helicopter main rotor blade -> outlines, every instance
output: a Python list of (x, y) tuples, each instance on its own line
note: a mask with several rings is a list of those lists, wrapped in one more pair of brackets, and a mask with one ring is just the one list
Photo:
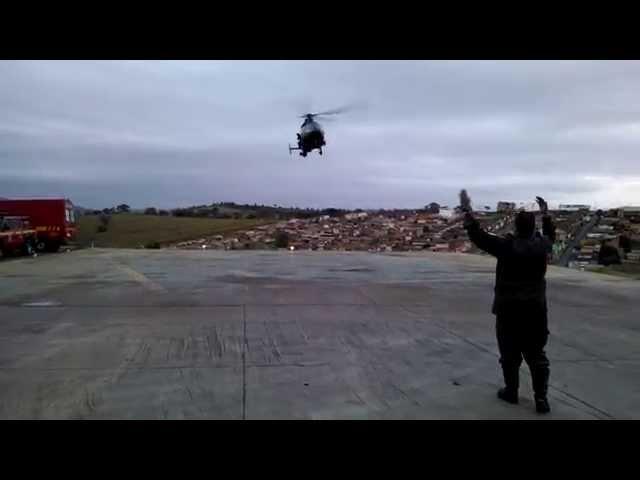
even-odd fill
[(366, 103), (362, 101), (357, 101), (359, 102), (354, 102), (334, 109), (316, 113), (312, 115), (333, 115), (361, 109), (366, 107)]
[(342, 107), (337, 109), (329, 110), (312, 114), (313, 116), (328, 115), (333, 115), (343, 113), (348, 111), (351, 109), (348, 107)]
[(335, 109), (319, 112), (313, 113), (309, 113), (298, 116), (301, 118), (314, 117), (319, 116), (334, 115), (347, 112), (354, 109), (356, 107), (353, 105), (349, 105), (341, 107)]
[(355, 110), (366, 108), (366, 104), (362, 102), (357, 102), (334, 109), (320, 112), (312, 113), (307, 113), (299, 116), (299, 118), (310, 118), (312, 119), (318, 116), (327, 116), (339, 114)]

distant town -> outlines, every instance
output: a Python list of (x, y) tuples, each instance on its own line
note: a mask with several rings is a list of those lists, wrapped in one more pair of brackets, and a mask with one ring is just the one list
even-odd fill
[[(375, 253), (421, 251), (483, 254), (469, 240), (462, 224), (462, 216), (459, 209), (433, 202), (420, 209), (369, 210), (317, 209), (225, 202), (166, 210), (150, 207), (135, 211), (125, 204), (98, 210), (81, 208), (64, 199), (16, 200), (0, 199), (0, 250), (5, 258), (16, 253), (28, 254), (32, 251), (56, 251), (60, 248), (110, 247), (238, 250), (285, 249), (289, 251), (359, 251)], [(615, 270), (640, 275), (640, 206), (628, 206), (605, 210), (595, 210), (588, 204), (563, 204), (551, 211), (557, 228), (551, 261), (557, 265), (582, 269), (592, 269), (611, 266)], [(486, 231), (498, 235), (505, 235), (513, 230), (514, 218), (519, 208), (538, 209), (501, 200), (495, 207), (485, 206), (473, 213)]]
[[(235, 250), (280, 248), (292, 250), (324, 250), (377, 252), (416, 251), (482, 253), (468, 240), (458, 210), (432, 203), (419, 210), (333, 211), (317, 215), (309, 214), (307, 218), (289, 218), (225, 235), (219, 235), (177, 243), (171, 247), (182, 249), (216, 249)], [(640, 207), (623, 207), (615, 209), (593, 211), (589, 205), (561, 205), (552, 212), (557, 228), (556, 242), (553, 251), (553, 262), (575, 268), (587, 268), (591, 265), (640, 263)], [(484, 228), (491, 233), (502, 235), (512, 231), (516, 205), (512, 202), (499, 202), (494, 210), (488, 208), (474, 213)]]

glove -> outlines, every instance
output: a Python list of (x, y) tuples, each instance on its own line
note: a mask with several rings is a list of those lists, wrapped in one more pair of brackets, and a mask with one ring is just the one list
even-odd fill
[(543, 215), (546, 215), (548, 212), (548, 207), (547, 203), (542, 197), (538, 196), (537, 195), (536, 200), (539, 206), (540, 210)]

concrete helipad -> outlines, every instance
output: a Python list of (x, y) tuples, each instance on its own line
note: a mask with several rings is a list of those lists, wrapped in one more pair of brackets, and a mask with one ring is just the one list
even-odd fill
[(547, 352), (552, 362), (551, 415), (540, 417), (534, 413), (527, 369), (522, 367), (521, 405), (515, 406), (499, 402), (494, 395), (501, 383), (491, 308), (494, 261), (488, 257), (448, 254), (386, 254), (314, 252), (254, 252), (89, 250), (0, 262), (0, 418), (19, 419), (501, 419), (585, 419), (640, 418), (640, 282), (553, 267), (548, 274), (551, 336)]

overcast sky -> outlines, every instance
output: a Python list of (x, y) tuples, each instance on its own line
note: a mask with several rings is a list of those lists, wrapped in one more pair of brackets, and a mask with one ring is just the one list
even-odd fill
[[(433, 201), (454, 206), (459, 188), (467, 188), (475, 206), (494, 205), (497, 200), (528, 201), (541, 194), (551, 203), (586, 203), (602, 207), (640, 203), (640, 62), (490, 61), (7, 61), (0, 63), (0, 196), (65, 195), (81, 206), (101, 208), (124, 202), (136, 207), (169, 207), (225, 201), (318, 207), (419, 207)], [(288, 154), (288, 143), (294, 144), (302, 113), (334, 108), (346, 104), (358, 107), (325, 123), (327, 146), (322, 158), (315, 152), (304, 158)]]

